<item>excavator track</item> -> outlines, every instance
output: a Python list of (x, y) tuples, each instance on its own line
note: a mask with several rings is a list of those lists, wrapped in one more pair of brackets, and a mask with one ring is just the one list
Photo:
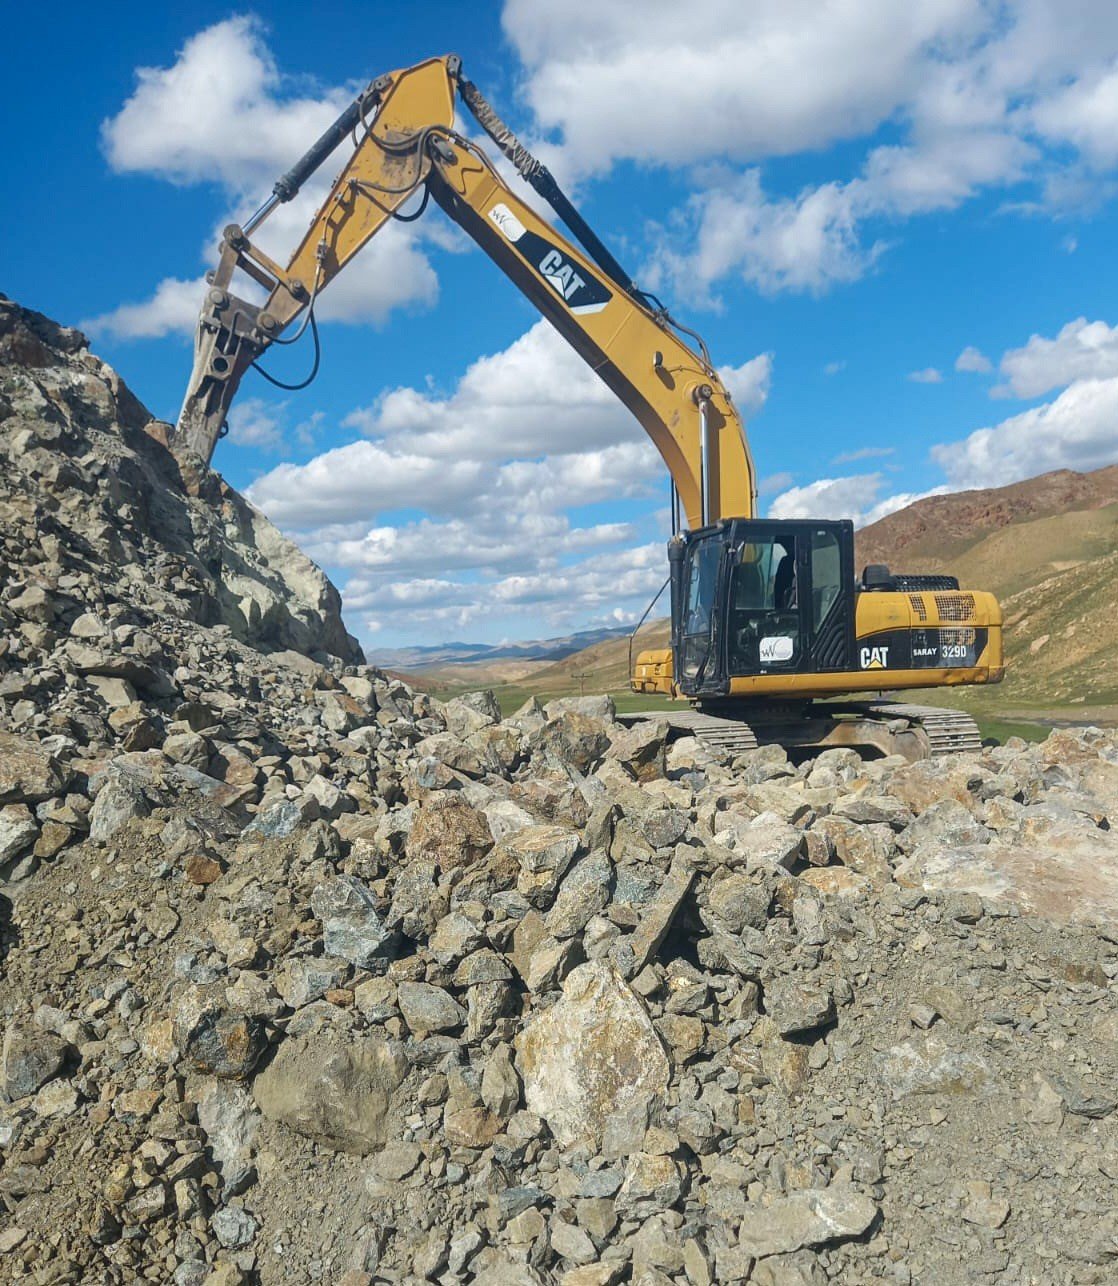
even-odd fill
[(759, 743), (752, 725), (743, 719), (727, 718), (692, 709), (617, 715), (618, 721), (631, 726), (644, 721), (665, 721), (675, 735), (694, 735), (705, 745), (724, 754), (731, 755), (758, 748)]
[(920, 727), (930, 743), (932, 757), (952, 754), (982, 751), (982, 740), (979, 728), (971, 716), (960, 710), (893, 702), (868, 703), (864, 709), (878, 717), (903, 719)]
[(794, 710), (751, 710), (740, 715), (688, 709), (621, 714), (618, 721), (631, 725), (646, 721), (665, 721), (675, 736), (692, 735), (721, 755), (731, 756), (754, 749), (763, 744), (780, 744), (799, 751), (844, 746), (901, 754), (910, 761), (980, 751), (983, 745), (978, 727), (970, 715), (958, 710), (889, 701), (809, 706)]

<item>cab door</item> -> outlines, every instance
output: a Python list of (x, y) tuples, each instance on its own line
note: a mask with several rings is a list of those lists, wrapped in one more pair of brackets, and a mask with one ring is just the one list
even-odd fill
[(726, 638), (727, 669), (730, 677), (806, 673), (847, 668), (853, 639), (852, 602), (852, 524), (779, 521), (742, 521), (736, 522), (727, 577)]
[(724, 694), (728, 688), (723, 655), (724, 628), (721, 609), (728, 564), (728, 546), (719, 532), (693, 539), (689, 545), (683, 587), (683, 599), (679, 621), (679, 632), (674, 671), (681, 691), (688, 696)]

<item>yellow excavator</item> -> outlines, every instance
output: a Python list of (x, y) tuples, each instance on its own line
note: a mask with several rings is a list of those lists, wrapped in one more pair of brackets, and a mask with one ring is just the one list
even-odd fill
[[(1003, 675), (1001, 610), (991, 593), (961, 590), (952, 577), (893, 573), (881, 564), (855, 575), (853, 526), (848, 520), (775, 520), (756, 517), (756, 474), (740, 417), (703, 341), (636, 285), (566, 197), (547, 168), (527, 151), (463, 72), (459, 57), (449, 54), (379, 77), (364, 90), (274, 188), (271, 196), (243, 226), (227, 226), (200, 318), (191, 380), (171, 444), (179, 458), (207, 467), (238, 386), (250, 367), (298, 320), (297, 336), (310, 327), (318, 368), (317, 298), (389, 220), (418, 218), (431, 198), (472, 237), (630, 410), (658, 448), (672, 479), (673, 534), (668, 542), (671, 648), (639, 653), (630, 671), (633, 690), (681, 698), (681, 707), (655, 716), (732, 752), (772, 741), (791, 746), (849, 745), (916, 757), (978, 748), (978, 727), (961, 711), (883, 701), (838, 702), (834, 698), (951, 685), (997, 683)], [(354, 148), (286, 267), (268, 257), (251, 236), (350, 137)], [(455, 106), (461, 99), (493, 143), (577, 240), (577, 246), (514, 192), (481, 146), (455, 127)], [(232, 293), (237, 271), (256, 282), (267, 297), (258, 304)]]

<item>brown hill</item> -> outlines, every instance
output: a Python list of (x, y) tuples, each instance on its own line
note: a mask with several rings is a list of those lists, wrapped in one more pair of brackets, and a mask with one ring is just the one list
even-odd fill
[(952, 559), (980, 540), (1005, 527), (1033, 519), (1098, 508), (1118, 501), (1118, 464), (1085, 473), (1062, 469), (999, 488), (966, 491), (924, 498), (860, 530), (856, 537), (856, 567), (872, 562), (885, 563), (898, 571), (912, 572), (949, 570)]

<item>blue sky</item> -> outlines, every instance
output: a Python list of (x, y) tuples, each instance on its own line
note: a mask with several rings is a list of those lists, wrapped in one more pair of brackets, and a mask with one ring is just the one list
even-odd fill
[[(188, 376), (194, 315), (223, 224), (246, 215), (360, 86), (378, 74), (451, 49), (506, 118), (568, 184), (585, 214), (633, 275), (703, 333), (745, 410), (767, 513), (871, 518), (927, 491), (1002, 484), (1056, 467), (1092, 468), (1118, 459), (1118, 350), (1114, 182), (1118, 161), (1118, 7), (1103, 0), (915, 0), (820, 4), (813, 0), (646, 0), (639, 9), (624, 0), (508, 0), (503, 4), (273, 4), (240, 10), (200, 2), (176, 12), (118, 2), (108, 18), (83, 5), (53, 5), (49, 27), (27, 6), (7, 13), (3, 68), (9, 113), (0, 290), (67, 323), (80, 324), (156, 415), (173, 420)], [(323, 373), (308, 391), (282, 395), (250, 375), (214, 464), (325, 565), (344, 592), (348, 625), (369, 646), (539, 637), (636, 618), (663, 578), (668, 478), (651, 444), (495, 268), (433, 208), (420, 224), (388, 229), (323, 299)], [(265, 244), (281, 257), (311, 213), (304, 203), (268, 224)], [(298, 348), (271, 355), (270, 368), (291, 379), (305, 373), (311, 352)]]

